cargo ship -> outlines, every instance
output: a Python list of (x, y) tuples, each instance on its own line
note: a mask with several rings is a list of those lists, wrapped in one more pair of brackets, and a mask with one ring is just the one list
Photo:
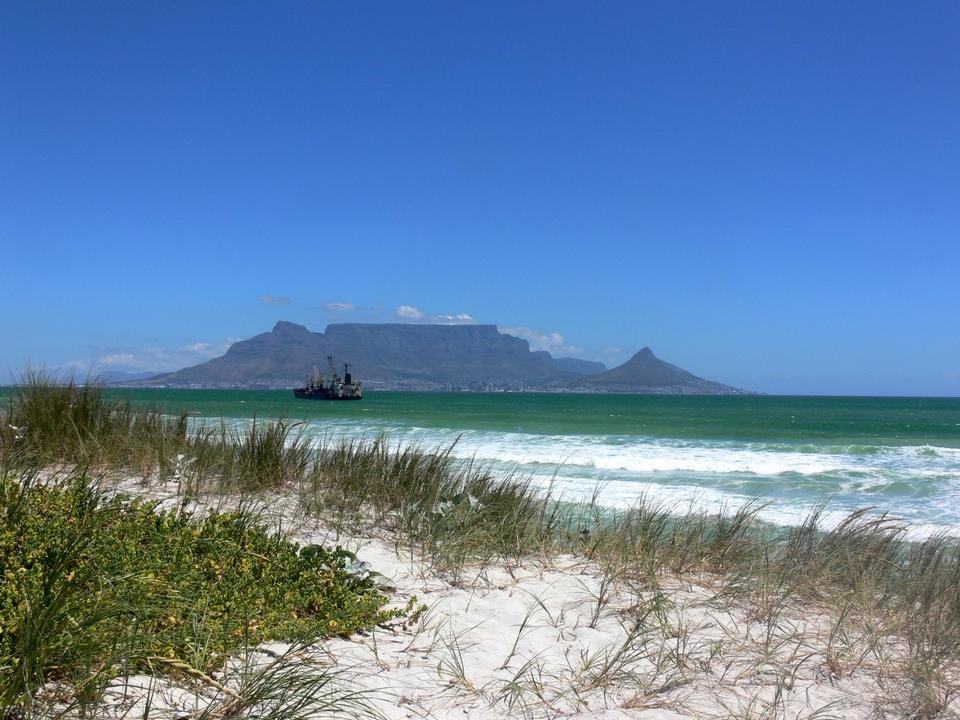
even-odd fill
[(294, 388), (293, 392), (296, 398), (316, 400), (362, 400), (362, 383), (358, 381), (354, 382), (350, 371), (350, 364), (344, 364), (344, 374), (342, 378), (336, 374), (332, 355), (327, 355), (328, 373), (327, 383), (319, 369), (315, 366), (312, 375), (308, 377), (304, 387)]

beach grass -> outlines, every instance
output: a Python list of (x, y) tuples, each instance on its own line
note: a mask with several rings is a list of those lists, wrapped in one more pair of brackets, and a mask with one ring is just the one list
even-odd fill
[(0, 453), (8, 466), (19, 463), (28, 466), (62, 463), (101, 471), (115, 469), (134, 472), (144, 479), (178, 479), (187, 494), (192, 489), (210, 488), (215, 484), (224, 492), (249, 491), (277, 487), (304, 476), (312, 454), (298, 424), (281, 420), (257, 421), (238, 427), (224, 420), (210, 423), (192, 423), (186, 411), (170, 416), (153, 407), (134, 406), (128, 399), (109, 396), (95, 380), (78, 381), (72, 377), (61, 380), (40, 371), (26, 371), (2, 412), (3, 425), (0, 429)]
[[(778, 699), (797, 671), (777, 658), (797, 635), (787, 618), (799, 612), (832, 618), (824, 671), (832, 678), (849, 677), (866, 669), (891, 679), (883, 701), (890, 717), (945, 718), (956, 695), (956, 676), (960, 653), (960, 548), (954, 539), (940, 536), (921, 541), (908, 540), (908, 524), (863, 508), (833, 527), (825, 527), (821, 505), (797, 528), (778, 528), (758, 521), (759, 500), (716, 513), (680, 513), (642, 498), (630, 509), (607, 509), (595, 501), (569, 502), (537, 490), (517, 471), (495, 471), (482, 463), (454, 456), (455, 447), (427, 448), (381, 436), (357, 439), (309, 437), (302, 426), (282, 420), (200, 424), (106, 397), (100, 388), (32, 373), (4, 410), (0, 434), (9, 532), (18, 532), (17, 506), (50, 492), (62, 493), (85, 522), (118, 522), (98, 519), (103, 508), (118, 508), (86, 482), (55, 491), (43, 489), (32, 480), (38, 468), (66, 464), (81, 476), (93, 470), (135, 470), (145, 479), (176, 479), (182, 496), (275, 492), (294, 493), (301, 511), (339, 532), (382, 533), (427, 571), (458, 587), (484, 582), (488, 569), (574, 558), (595, 570), (599, 579), (586, 598), (588, 626), (602, 622), (625, 592), (640, 598), (621, 645), (584, 658), (572, 688), (585, 694), (619, 681), (640, 656), (657, 668), (635, 700), (644, 704), (686, 682), (693, 663), (714, 663), (714, 651), (694, 662), (688, 629), (668, 627), (655, 599), (665, 581), (695, 582), (711, 589), (713, 607), (732, 608), (765, 629), (757, 639), (757, 673), (765, 661), (778, 672), (777, 692), (728, 709), (733, 717), (780, 717)], [(147, 631), (161, 611), (147, 600), (141, 605), (122, 593), (92, 604), (92, 594), (72, 592), (77, 575), (53, 583), (52, 616), (29, 621), (54, 628), (65, 616), (77, 623), (75, 656), (89, 660), (97, 653), (114, 660), (90, 662), (101, 682), (126, 655), (142, 659), (146, 645), (133, 652), (134, 636), (162, 638)], [(63, 662), (48, 662), (61, 650), (40, 640), (37, 650), (10, 648), (0, 666), (6, 702), (17, 703)], [(167, 656), (203, 673), (241, 645), (226, 644), (219, 632), (217, 643), (201, 652), (182, 639)], [(532, 660), (500, 694), (519, 708), (531, 691), (546, 698), (542, 669)], [(196, 520), (135, 503), (138, 522), (165, 517), (177, 537), (203, 526)], [(462, 689), (471, 690), (459, 643), (453, 635), (441, 668)], [(376, 622), (380, 597), (353, 587), (366, 604), (339, 629), (346, 633)], [(215, 515), (201, 522), (227, 523), (236, 533), (280, 546), (281, 538), (260, 532), (254, 517), (224, 520)], [(108, 653), (102, 646), (103, 628), (127, 612), (139, 618)], [(275, 599), (263, 598), (240, 613), (251, 622), (270, 613)], [(125, 568), (120, 564), (95, 582), (128, 587)], [(92, 552), (76, 539), (63, 557)], [(271, 634), (243, 637), (246, 648)], [(70, 563), (50, 570), (70, 577)], [(650, 650), (653, 636), (672, 640)], [(173, 567), (173, 577), (192, 577), (181, 567)], [(289, 576), (276, 580), (290, 591)], [(82, 689), (86, 680), (71, 678)], [(288, 634), (304, 635), (300, 626)]]

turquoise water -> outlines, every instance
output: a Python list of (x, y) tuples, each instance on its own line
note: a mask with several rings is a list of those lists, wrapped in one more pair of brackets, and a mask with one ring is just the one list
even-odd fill
[(771, 502), (762, 515), (773, 522), (795, 525), (818, 500), (829, 498), (828, 520), (834, 521), (853, 509), (870, 505), (910, 521), (917, 536), (941, 531), (960, 536), (960, 399), (703, 396), (648, 396), (368, 392), (362, 402), (335, 403), (297, 400), (287, 391), (167, 390), (117, 390), (137, 403), (160, 406), (168, 411), (187, 410), (203, 417), (281, 417), (305, 421), (308, 432), (329, 436), (371, 436), (385, 431), (398, 442), (415, 442), (432, 448), (457, 441), (455, 454), (480, 459), (499, 467), (519, 467), (539, 484), (571, 498), (589, 495), (599, 486), (603, 503), (625, 507), (643, 495), (681, 513), (692, 507), (714, 509), (758, 496)]

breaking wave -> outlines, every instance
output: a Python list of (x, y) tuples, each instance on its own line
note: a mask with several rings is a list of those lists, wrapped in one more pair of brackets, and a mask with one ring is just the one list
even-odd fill
[(854, 509), (870, 506), (909, 521), (914, 537), (940, 532), (960, 536), (960, 449), (947, 447), (773, 443), (676, 439), (613, 435), (550, 435), (515, 432), (408, 427), (377, 421), (338, 421), (311, 421), (311, 431), (321, 437), (372, 437), (384, 432), (396, 443), (414, 443), (430, 449), (455, 444), (454, 456), (484, 461), (499, 469), (518, 469), (540, 486), (568, 499), (584, 499), (597, 492), (600, 503), (615, 507), (628, 507), (642, 497), (679, 513), (694, 510), (716, 511), (758, 497), (770, 502), (760, 516), (779, 525), (796, 525), (821, 499), (830, 499), (825, 522), (838, 521)]

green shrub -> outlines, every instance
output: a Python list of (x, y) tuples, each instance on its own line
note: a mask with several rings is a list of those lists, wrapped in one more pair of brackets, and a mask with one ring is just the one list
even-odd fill
[(104, 493), (82, 476), (59, 488), (4, 476), (0, 486), (0, 706), (51, 679), (65, 680), (80, 690), (97, 678), (113, 677), (120, 672), (175, 660), (205, 673), (242, 648), (271, 640), (291, 641), (316, 636), (349, 634), (398, 616), (401, 612), (383, 610), (386, 598), (376, 590), (370, 578), (348, 572), (348, 553), (316, 546), (302, 547), (262, 528), (248, 512), (194, 516), (183, 510), (160, 510), (155, 504)]

